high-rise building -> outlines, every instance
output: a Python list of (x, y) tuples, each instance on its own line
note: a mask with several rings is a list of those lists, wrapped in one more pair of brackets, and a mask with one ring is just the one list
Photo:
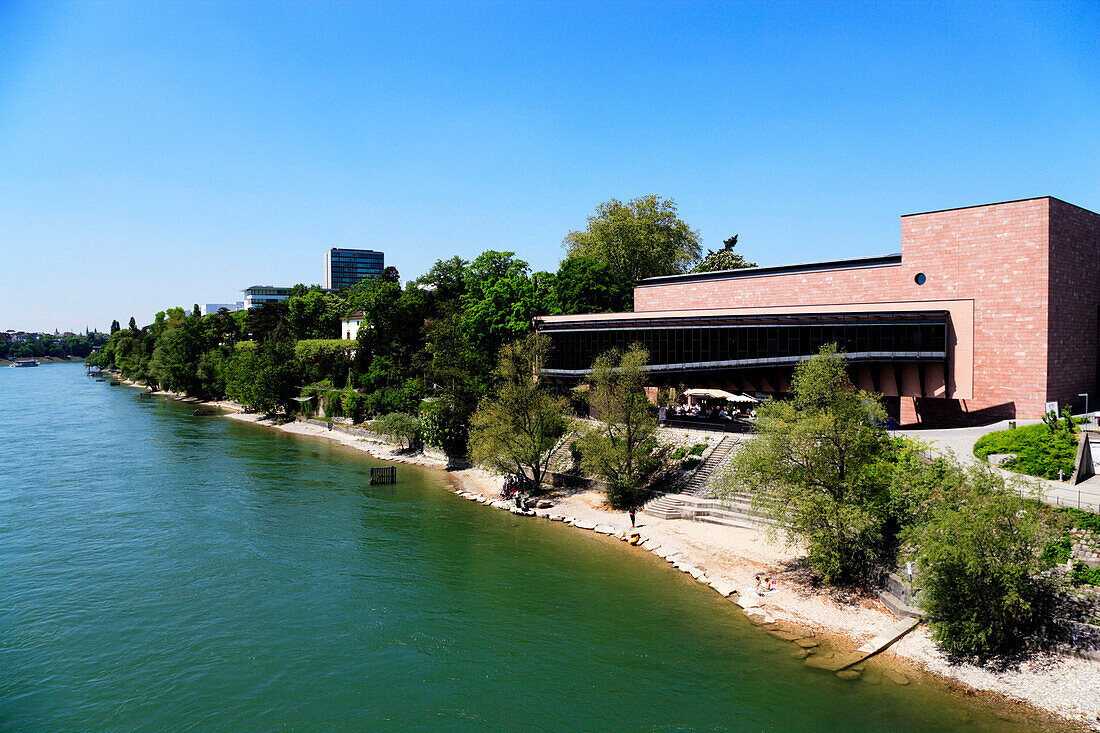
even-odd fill
[(371, 250), (345, 249), (334, 248), (324, 253), (324, 276), (323, 287), (328, 290), (340, 291), (358, 284), (365, 278), (380, 277), (384, 269), (384, 253)]

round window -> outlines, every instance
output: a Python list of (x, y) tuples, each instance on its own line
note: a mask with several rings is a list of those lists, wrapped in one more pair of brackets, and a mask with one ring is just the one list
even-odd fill
[(926, 275), (922, 272), (915, 275), (914, 280), (917, 285), (923, 285), (926, 281)]

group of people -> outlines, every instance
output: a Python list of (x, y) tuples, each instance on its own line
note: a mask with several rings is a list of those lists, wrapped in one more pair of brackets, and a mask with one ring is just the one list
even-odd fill
[(659, 419), (663, 421), (671, 417), (678, 417), (682, 416), (703, 418), (713, 420), (732, 420), (739, 417), (746, 417), (755, 418), (756, 414), (755, 408), (743, 411), (736, 407), (726, 405), (706, 407), (696, 405), (678, 405), (674, 407), (659, 408)]
[(518, 508), (524, 508), (524, 492), (519, 490), (520, 483), (518, 475), (514, 473), (504, 473), (504, 484), (500, 490), (500, 499), (507, 501), (515, 501)]
[(769, 576), (763, 576), (758, 574), (755, 579), (756, 581), (756, 592), (761, 595), (765, 595), (775, 592), (777, 589), (777, 582)]

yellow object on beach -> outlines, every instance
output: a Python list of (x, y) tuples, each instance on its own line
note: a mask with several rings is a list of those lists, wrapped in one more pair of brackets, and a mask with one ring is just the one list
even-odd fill
[(639, 533), (632, 533), (629, 538), (629, 543), (632, 545), (638, 545), (641, 539)]

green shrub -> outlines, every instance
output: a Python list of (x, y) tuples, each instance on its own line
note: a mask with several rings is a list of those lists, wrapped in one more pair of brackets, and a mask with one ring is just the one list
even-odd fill
[(1079, 509), (1063, 507), (1056, 510), (1058, 515), (1062, 518), (1067, 521), (1070, 526), (1093, 531), (1100, 532), (1100, 514), (1084, 511)]
[(402, 413), (391, 413), (375, 420), (371, 425), (372, 430), (389, 438), (403, 447), (411, 447), (416, 441), (419, 430), (419, 423), (413, 415)]
[(464, 456), (467, 448), (468, 431), (465, 419), (448, 402), (441, 400), (424, 400), (420, 407), (419, 420), (422, 438), (426, 445), (443, 449), (449, 456)]
[(694, 457), (688, 457), (681, 461), (681, 468), (684, 470), (691, 470), (700, 465), (701, 459), (693, 456)]
[(678, 448), (669, 455), (672, 460), (679, 460), (683, 458), (687, 455), (688, 451), (686, 448)]
[(1100, 568), (1090, 568), (1081, 562), (1076, 562), (1073, 567), (1070, 579), (1073, 586), (1089, 585), (1100, 586)]
[(689, 451), (691, 455), (700, 456), (704, 453), (707, 448), (707, 443), (699, 443), (694, 445), (693, 445)]
[(1045, 562), (1063, 564), (1068, 561), (1072, 551), (1072, 540), (1068, 535), (1061, 538), (1050, 542), (1045, 546), (1040, 558)]
[(1018, 455), (1002, 464), (1004, 468), (1028, 475), (1057, 480), (1060, 469), (1066, 477), (1072, 475), (1077, 447), (1077, 438), (1064, 421), (1057, 421), (1052, 429), (1051, 424), (1045, 423), (991, 433), (981, 437), (974, 445), (973, 454), (984, 461), (992, 454), (1014, 453)]

